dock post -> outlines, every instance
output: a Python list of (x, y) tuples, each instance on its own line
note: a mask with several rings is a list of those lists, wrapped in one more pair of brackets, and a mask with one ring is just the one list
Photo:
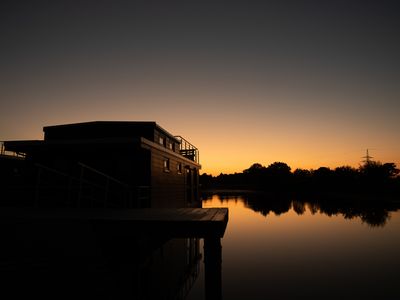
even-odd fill
[(205, 300), (218, 299), (218, 300), (222, 299), (222, 280), (221, 276), (222, 252), (222, 248), (220, 238), (217, 236), (204, 237), (204, 254), (205, 276)]
[(78, 198), (77, 207), (80, 208), (81, 204), (82, 195), (83, 191), (82, 192), (83, 186), (83, 176), (84, 170), (82, 165), (81, 167), (80, 174), (79, 187)]
[(35, 194), (35, 198), (34, 207), (39, 207), (40, 197), (39, 195), (40, 191), (41, 178), (42, 172), (42, 170), (39, 166), (38, 168), (36, 181)]

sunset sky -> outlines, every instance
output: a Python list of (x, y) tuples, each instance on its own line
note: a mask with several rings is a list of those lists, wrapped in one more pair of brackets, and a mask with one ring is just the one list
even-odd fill
[(155, 121), (171, 133), (183, 136), (199, 148), (202, 171), (213, 174), (239, 172), (256, 162), (267, 165), (280, 160), (295, 168), (335, 167), (342, 165), (359, 166), (367, 148), (376, 160), (400, 164), (400, 10), (398, 1), (299, 1), (116, 1), (0, 1), (0, 140), (43, 139), (42, 126), (96, 120)]

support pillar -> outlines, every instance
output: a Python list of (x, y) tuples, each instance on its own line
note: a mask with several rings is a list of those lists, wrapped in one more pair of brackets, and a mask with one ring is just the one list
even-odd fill
[(205, 275), (205, 299), (207, 300), (222, 299), (222, 279), (221, 275), (222, 253), (222, 248), (220, 238), (215, 236), (204, 238), (204, 253)]

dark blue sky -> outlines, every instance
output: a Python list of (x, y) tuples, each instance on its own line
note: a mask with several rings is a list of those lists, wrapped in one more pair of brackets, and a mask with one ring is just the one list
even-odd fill
[[(232, 135), (221, 144), (231, 143), (240, 136), (262, 136), (263, 141), (254, 153), (246, 148), (249, 158), (262, 159), (260, 151), (270, 153), (265, 161), (281, 159), (300, 167), (312, 148), (320, 164), (338, 164), (341, 160), (332, 161), (331, 157), (340, 157), (345, 163), (356, 164), (365, 147), (377, 148), (383, 159), (399, 161), (400, 146), (398, 140), (400, 105), (400, 9), (395, 1), (117, 1), (2, 1), (0, 5), (0, 31), (2, 43), (0, 50), (0, 139), (39, 138), (42, 125), (98, 119), (154, 119), (173, 131), (183, 132), (202, 145), (211, 165), (217, 164), (219, 152), (216, 144), (208, 146), (210, 127), (224, 128), (217, 135), (227, 131)], [(239, 152), (219, 167), (225, 169), (236, 163)], [(292, 147), (299, 144), (300, 153), (289, 155)], [(242, 163), (238, 169), (249, 162), (241, 157)], [(310, 161), (303, 166), (314, 165)]]

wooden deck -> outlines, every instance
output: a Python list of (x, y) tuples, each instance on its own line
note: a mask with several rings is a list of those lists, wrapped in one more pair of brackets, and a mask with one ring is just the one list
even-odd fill
[(0, 217), (3, 222), (7, 220), (17, 224), (27, 224), (32, 223), (49, 224), (50, 227), (52, 224), (81, 223), (90, 223), (100, 227), (107, 231), (111, 230), (123, 234), (138, 234), (166, 235), (174, 237), (197, 237), (201, 238), (208, 237), (223, 237), (228, 221), (228, 208), (188, 208), (166, 209), (137, 209), (115, 210), (51, 210), (4, 208), (0, 212)]

